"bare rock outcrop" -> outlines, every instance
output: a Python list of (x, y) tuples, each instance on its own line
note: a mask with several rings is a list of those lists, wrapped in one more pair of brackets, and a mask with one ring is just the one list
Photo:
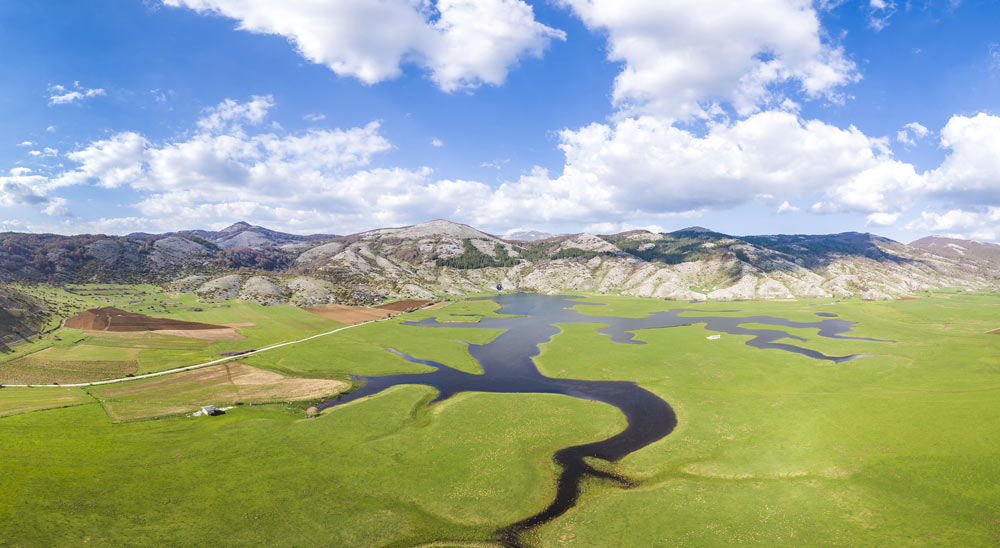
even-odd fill
[(275, 305), (285, 303), (291, 296), (293, 291), (271, 278), (263, 276), (252, 276), (243, 283), (239, 293), (239, 298), (244, 300), (253, 301), (265, 305)]
[(297, 306), (312, 306), (333, 303), (336, 301), (333, 287), (331, 283), (327, 281), (304, 276), (298, 276), (287, 281), (287, 286), (292, 293), (290, 301)]
[(205, 275), (190, 275), (170, 282), (165, 286), (168, 291), (180, 293), (185, 293), (194, 291), (203, 285), (210, 278)]
[(149, 257), (152, 261), (158, 265), (172, 265), (181, 264), (196, 256), (206, 253), (209, 250), (205, 246), (190, 239), (174, 236), (171, 236), (154, 241)]
[(216, 301), (222, 301), (236, 298), (239, 294), (243, 277), (237, 274), (225, 276), (207, 281), (198, 288), (195, 293), (201, 300)]

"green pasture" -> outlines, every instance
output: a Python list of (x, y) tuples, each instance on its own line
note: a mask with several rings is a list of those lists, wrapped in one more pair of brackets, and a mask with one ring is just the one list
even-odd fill
[[(770, 314), (801, 321), (815, 321), (814, 311), (832, 312), (857, 324), (857, 335), (897, 340), (893, 343), (824, 339), (809, 329), (788, 330), (810, 341), (780, 340), (833, 355), (877, 354), (837, 365), (775, 350), (755, 350), (742, 345), (749, 337), (723, 334), (720, 340), (707, 340), (703, 325), (637, 332), (637, 338), (649, 344), (621, 346), (592, 335), (594, 326), (566, 325), (536, 360), (544, 374), (573, 378), (636, 380), (671, 403), (679, 416), (679, 426), (669, 437), (627, 457), (612, 469), (642, 481), (640, 486), (626, 491), (592, 484), (578, 507), (539, 530), (534, 540), (540, 546), (721, 546), (738, 544), (760, 546), (994, 546), (1000, 538), (1000, 421), (993, 420), (1000, 411), (1000, 336), (985, 334), (1000, 322), (999, 296), (955, 294), (945, 298), (882, 302), (851, 301), (813, 307), (814, 302), (774, 303), (700, 303), (698, 310), (737, 309), (732, 315)], [(605, 308), (642, 315), (664, 305), (648, 301), (630, 302), (613, 298)], [(595, 314), (599, 308), (579, 307)]]
[[(595, 323), (563, 325), (535, 360), (542, 374), (565, 378), (634, 381), (667, 400), (680, 420), (674, 433), (616, 463), (593, 463), (636, 480), (637, 486), (625, 490), (606, 482), (586, 481), (578, 506), (525, 539), (532, 546), (771, 547), (996, 546), (1000, 539), (1000, 337), (986, 332), (1000, 327), (1000, 296), (952, 292), (910, 301), (679, 302), (611, 296), (584, 296), (605, 306), (579, 306)], [(62, 388), (0, 390), (0, 546), (150, 546), (203, 544), (233, 546), (491, 546), (495, 529), (536, 513), (552, 499), (557, 472), (551, 456), (557, 448), (608, 437), (624, 428), (624, 418), (613, 407), (563, 396), (466, 393), (428, 407), (434, 390), (412, 384), (327, 410), (314, 420), (289, 405), (240, 406), (217, 418), (178, 417), (116, 425), (84, 391)], [(461, 301), (437, 310), (423, 310), (249, 357), (244, 362), (291, 376), (346, 379), (348, 375), (379, 375), (429, 370), (389, 352), (390, 348), (476, 374), (480, 367), (466, 353), (465, 342), (484, 343), (497, 335), (497, 330), (424, 328), (401, 324), (427, 317), (466, 322), (497, 313), (492, 301)], [(170, 296), (169, 317), (211, 323), (255, 322), (241, 331), (248, 339), (216, 342), (184, 339), (172, 347), (158, 337), (88, 337), (69, 329), (49, 346), (54, 357), (96, 358), (133, 355), (139, 368), (160, 369), (179, 361), (335, 329), (338, 324), (290, 307), (261, 307), (233, 301), (229, 307), (187, 312), (190, 296)], [(853, 335), (898, 341), (894, 343), (825, 339), (810, 328), (787, 329), (749, 321), (744, 327), (776, 329), (808, 339), (778, 341), (834, 355), (874, 354), (841, 364), (744, 345), (749, 336), (723, 334), (713, 341), (698, 315), (771, 315), (802, 322), (820, 322), (819, 311), (856, 323)], [(691, 326), (636, 331), (637, 345), (616, 344), (597, 332), (601, 315), (637, 317), (674, 308), (690, 308)]]
[(387, 349), (391, 348), (418, 358), (436, 361), (469, 373), (481, 373), (481, 367), (468, 353), (466, 343), (484, 344), (500, 333), (496, 330), (457, 328), (438, 328), (430, 329), (404, 325), (401, 323), (433, 315), (434, 311), (418, 311), (343, 331), (331, 336), (318, 338), (303, 344), (287, 346), (249, 357), (243, 361), (250, 364), (295, 376), (340, 378), (348, 374), (367, 376), (432, 371), (431, 367), (409, 362)]
[(35, 411), (67, 407), (94, 402), (83, 390), (76, 388), (52, 387), (45, 387), (28, 390), (23, 389), (7, 388), (0, 390), (0, 417)]
[(219, 417), (178, 418), (112, 425), (97, 404), (0, 418), (0, 494), (0, 538), (5, 546), (196, 546), (408, 546), (440, 540), (472, 540), (488, 538), (495, 527), (545, 506), (552, 495), (557, 471), (549, 457), (557, 448), (610, 436), (624, 426), (624, 418), (610, 406), (561, 396), (469, 394), (426, 408), (434, 393), (427, 387), (403, 386), (309, 419), (280, 406), (238, 407)]

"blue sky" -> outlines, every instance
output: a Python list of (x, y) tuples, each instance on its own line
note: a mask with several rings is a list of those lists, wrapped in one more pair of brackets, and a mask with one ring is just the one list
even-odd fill
[(1000, 6), (991, 1), (619, 0), (524, 1), (520, 0), (344, 0), (323, 7), (307, 1), (225, 0), (110, 1), (11, 3), (0, 4), (0, 44), (7, 75), (0, 83), (0, 230), (117, 233), (222, 227), (240, 219), (287, 231), (340, 233), (447, 218), (501, 234), (511, 229), (610, 232), (639, 227), (668, 230), (696, 224), (732, 233), (871, 231), (907, 242), (930, 233), (996, 241), (1000, 233)]

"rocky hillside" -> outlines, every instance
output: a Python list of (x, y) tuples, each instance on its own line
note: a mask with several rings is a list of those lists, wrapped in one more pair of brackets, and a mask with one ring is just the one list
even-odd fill
[(316, 235), (304, 236), (280, 232), (242, 222), (238, 222), (220, 231), (192, 230), (156, 235), (157, 234), (137, 233), (129, 234), (127, 238), (143, 238), (173, 236), (192, 237), (206, 241), (222, 249), (249, 248), (257, 248), (273, 246), (292, 246), (318, 240), (326, 240), (337, 236), (331, 235)]
[(935, 236), (923, 238), (910, 243), (912, 247), (924, 250), (931, 256), (941, 256), (961, 261), (968, 259), (990, 263), (1000, 268), (1000, 245), (980, 242)]
[(430, 298), (490, 291), (582, 291), (685, 300), (858, 296), (871, 299), (885, 299), (943, 287), (995, 289), (1000, 283), (997, 264), (987, 250), (1000, 246), (957, 241), (964, 254), (951, 245), (938, 252), (921, 241), (908, 245), (870, 234), (730, 236), (697, 226), (665, 234), (639, 230), (610, 235), (582, 234), (556, 236), (534, 241), (502, 239), (465, 225), (439, 220), (407, 227), (379, 229), (343, 237), (295, 237), (240, 223), (217, 233), (194, 231), (165, 235), (136, 234), (127, 237), (0, 234), (0, 274), (12, 279), (71, 281), (155, 281), (177, 291), (194, 291), (205, 302), (241, 298), (268, 304), (372, 303), (389, 298)]
[(27, 340), (31, 336), (41, 330), (45, 323), (45, 314), (46, 310), (42, 302), (12, 287), (6, 286), (0, 286), (0, 354), (8, 350), (11, 345)]
[(85, 300), (68, 294), (59, 295), (49, 291), (33, 291), (34, 287), (17, 286), (9, 284), (0, 284), (0, 358), (5, 353), (10, 351), (10, 347), (19, 343), (26, 342), (39, 333), (58, 326), (62, 319), (75, 313), (88, 305)]
[[(994, 288), (1000, 283), (996, 269), (986, 261), (950, 258), (869, 234), (801, 235), (735, 237), (695, 226), (664, 235), (640, 230), (611, 235), (578, 234), (533, 241), (504, 240), (465, 225), (440, 220), (409, 227), (381, 229), (319, 243), (299, 252), (283, 275), (267, 277), (266, 292), (253, 289), (263, 283), (249, 273), (205, 280), (204, 285), (190, 288), (207, 298), (244, 297), (270, 303), (284, 298), (294, 303), (341, 302), (375, 302), (386, 297), (428, 298), (494, 291), (588, 291), (685, 300), (858, 296), (871, 299), (885, 299), (943, 287)], [(225, 293), (216, 293), (221, 285), (227, 288)]]
[[(239, 269), (257, 269), (269, 271), (279, 271), (288, 267), (300, 251), (314, 247), (317, 242), (306, 237), (285, 235), (295, 239), (284, 238), (281, 233), (255, 227), (250, 230), (242, 230), (246, 223), (239, 223), (220, 232), (193, 231), (159, 235), (133, 234), (124, 237), (97, 235), (64, 236), (48, 234), (0, 233), (0, 280), (7, 279), (18, 281), (60, 283), (70, 282), (79, 283), (100, 282), (115, 283), (166, 282), (185, 275), (221, 273)], [(212, 236), (212, 241), (197, 234)]]

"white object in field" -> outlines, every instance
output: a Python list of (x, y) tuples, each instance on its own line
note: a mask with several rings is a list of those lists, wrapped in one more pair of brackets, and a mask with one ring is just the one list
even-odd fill
[(202, 415), (211, 416), (217, 413), (217, 408), (213, 405), (206, 405), (201, 408)]
[(721, 338), (721, 334), (715, 334), (713, 335), (707, 336), (706, 339), (711, 340), (716, 340)]

